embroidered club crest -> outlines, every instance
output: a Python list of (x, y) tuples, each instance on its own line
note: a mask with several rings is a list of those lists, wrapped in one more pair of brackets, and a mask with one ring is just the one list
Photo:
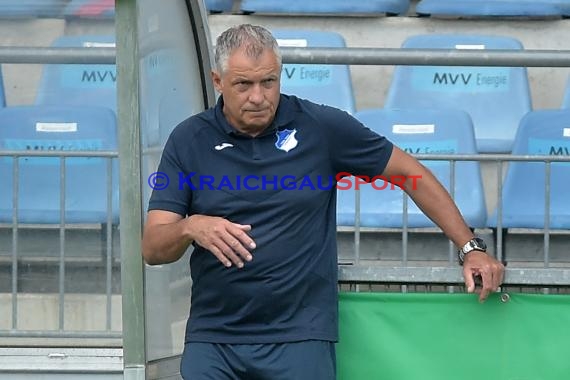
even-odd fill
[(276, 132), (277, 140), (275, 144), (276, 148), (288, 152), (293, 149), (298, 145), (298, 141), (295, 137), (296, 129), (291, 130), (289, 129), (284, 129)]

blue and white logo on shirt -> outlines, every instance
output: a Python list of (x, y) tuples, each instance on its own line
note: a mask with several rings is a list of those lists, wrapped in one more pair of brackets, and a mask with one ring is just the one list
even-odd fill
[(275, 146), (279, 149), (288, 152), (293, 149), (298, 145), (298, 141), (295, 137), (296, 129), (291, 130), (289, 129), (284, 129), (276, 132), (277, 140)]

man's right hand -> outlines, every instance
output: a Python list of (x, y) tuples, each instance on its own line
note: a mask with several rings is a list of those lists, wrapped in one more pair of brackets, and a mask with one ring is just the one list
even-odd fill
[(233, 264), (240, 268), (244, 267), (244, 261), (251, 261), (252, 257), (251, 250), (256, 249), (256, 244), (247, 233), (251, 230), (251, 225), (244, 225), (231, 222), (223, 218), (203, 215), (192, 215), (187, 220), (187, 226), (194, 241), (202, 247), (213, 253), (227, 268)]

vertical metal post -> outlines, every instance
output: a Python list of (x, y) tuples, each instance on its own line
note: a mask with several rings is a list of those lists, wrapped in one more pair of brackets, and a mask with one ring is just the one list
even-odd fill
[[(360, 242), (361, 234), (360, 236), (361, 214), (361, 194), (359, 189), (355, 189), (355, 223), (354, 234), (355, 254), (354, 258), (355, 260), (355, 265), (360, 265)], [(355, 179), (356, 181), (356, 176)]]
[[(409, 211), (408, 202), (409, 198), (406, 192), (402, 190), (403, 202), (403, 210), (402, 215), (403, 219), (402, 228), (402, 265), (407, 267), (408, 263), (408, 258), (409, 230), (408, 232), (409, 226)], [(408, 293), (408, 285), (404, 284), (400, 286), (401, 293)], [(394, 186), (392, 183), (390, 186)]]
[[(456, 160), (452, 159), (450, 162), (450, 174), (449, 191), (450, 195), (454, 202), (456, 202), (455, 193), (455, 182), (457, 166), (456, 165)], [(449, 244), (448, 259), (451, 266), (456, 258), (455, 252), (455, 248), (453, 243), (450, 239)]]
[(544, 267), (547, 268), (550, 266), (550, 256), (549, 252), (550, 248), (550, 217), (551, 177), (551, 161), (545, 161), (545, 192), (544, 205), (545, 209), (544, 216), (544, 243), (543, 241), (544, 249)]
[(112, 278), (113, 268), (112, 270), (113, 262), (113, 245), (112, 243), (113, 233), (113, 164), (114, 158), (109, 158), (106, 160), (107, 164), (106, 168), (107, 190), (107, 219), (105, 227), (106, 229), (106, 238), (105, 242), (106, 246), (106, 305), (106, 331), (111, 331), (112, 325), (111, 321), (112, 319)]
[[(355, 224), (354, 233), (355, 255), (355, 265), (360, 265), (361, 247), (360, 243), (361, 237), (361, 228), (360, 230), (361, 222), (361, 196), (360, 189), (355, 188)], [(360, 285), (356, 283), (354, 291), (359, 292), (360, 290)], [(354, 177), (356, 184), (356, 177)]]
[(123, 325), (124, 379), (145, 380), (145, 347), (144, 280), (144, 266), (141, 254), (142, 222), (142, 204), (140, 152), (139, 70), (137, 0), (117, 0), (116, 3), (117, 81), (120, 180), (121, 256), (122, 314)]
[[(402, 228), (402, 264), (406, 267), (408, 260), (408, 248), (409, 226), (409, 209), (408, 202), (409, 198), (406, 192), (402, 190), (403, 204), (403, 208), (402, 215), (403, 219)], [(391, 184), (390, 186), (395, 186)]]
[(19, 194), (19, 158), (15, 156), (13, 158), (13, 171), (12, 175), (13, 181), (13, 192), (12, 196), (13, 202), (12, 231), (12, 272), (11, 270), (12, 278), (12, 290), (12, 320), (11, 326), (12, 330), (18, 330), (18, 226), (19, 220), (18, 214)]
[(66, 156), (61, 156), (59, 160), (60, 166), (60, 213), (59, 236), (60, 253), (59, 256), (59, 294), (58, 298), (59, 310), (59, 315), (58, 328), (60, 332), (65, 330), (64, 322), (65, 324), (65, 244), (65, 232), (66, 192)]
[[(506, 252), (503, 252), (504, 248), (502, 225), (503, 225), (503, 202), (502, 198), (503, 186), (503, 169), (504, 161), (498, 159), (497, 164), (497, 225), (496, 227), (497, 231), (496, 254), (496, 259), (506, 264), (505, 256), (506, 258)], [(509, 165), (514, 165), (511, 161)]]
[[(450, 195), (454, 202), (456, 201), (455, 194), (455, 188), (456, 184), (455, 184), (457, 165), (457, 161), (454, 159), (450, 159), (450, 178), (449, 189)], [(452, 265), (455, 259), (455, 247), (453, 242), (449, 239), (449, 245), (448, 256), (449, 264)], [(452, 285), (447, 287), (448, 293), (455, 293), (455, 287)]]

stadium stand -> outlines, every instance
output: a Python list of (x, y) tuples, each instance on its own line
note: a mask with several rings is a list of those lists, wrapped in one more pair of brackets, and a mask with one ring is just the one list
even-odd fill
[(0, 68), (0, 108), (4, 107), (6, 106), (5, 91), (4, 87), (3, 76), (1, 66)]
[[(462, 109), (468, 112), (473, 120), (478, 151), (482, 153), (501, 153), (510, 152), (519, 121), (532, 108), (530, 92), (526, 68), (520, 67), (398, 66), (395, 70), (385, 103), (385, 108), (426, 108), (437, 107)], [(518, 40), (509, 37), (449, 34), (414, 35), (403, 42), (402, 48), (417, 49), (429, 48), (438, 49), (524, 49)]]
[[(112, 178), (112, 222), (117, 223), (119, 218), (118, 193), (118, 162), (114, 159), (112, 174), (107, 173), (108, 159), (93, 157), (71, 157), (65, 159), (65, 193), (61, 186), (61, 160), (56, 157), (27, 157), (19, 158), (17, 164), (17, 208), (14, 207), (14, 157), (3, 157), (0, 161), (0, 175), (4, 184), (0, 187), (0, 222), (11, 223), (13, 219), (13, 212), (17, 212), (17, 222), (22, 223), (45, 224), (60, 224), (60, 198), (63, 193), (65, 197), (65, 223), (107, 223), (107, 179)], [(117, 151), (117, 134), (115, 114), (111, 110), (101, 107), (59, 106), (13, 106), (0, 109), (0, 149), (12, 151)]]
[(378, 14), (395, 15), (405, 13), (410, 7), (410, 0), (368, 0), (364, 1), (326, 0), (313, 0), (309, 1), (305, 0), (242, 0), (240, 7), (241, 11), (247, 14), (254, 13), (277, 14), (287, 15), (302, 14), (323, 14), (340, 15), (344, 16), (354, 14), (360, 14), (368, 16)]
[[(293, 94), (312, 101), (337, 107), (351, 113), (355, 113), (355, 103), (349, 65), (288, 64), (284, 64), (281, 77), (282, 93)], [(345, 47), (345, 41), (340, 34), (332, 32), (286, 29), (272, 30), (281, 47)]]
[(64, 17), (69, 18), (77, 17), (82, 18), (111, 19), (115, 17), (115, 0), (71, 0), (64, 9)]
[[(103, 106), (115, 111), (116, 107), (116, 66), (105, 64), (45, 64), (37, 94), (36, 105), (86, 105)], [(114, 36), (102, 36), (82, 35), (80, 36), (60, 36), (52, 45), (56, 47), (115, 47)]]
[(536, 17), (562, 17), (565, 13), (565, 7), (569, 6), (567, 1), (559, 0), (421, 0), (417, 5), (415, 10), (418, 15), (436, 17), (440, 16), (449, 17), (456, 17), (460, 18), (467, 17), (527, 17), (531, 18)]
[(41, 18), (60, 17), (63, 8), (67, 0), (0, 0), (0, 18), (4, 18), (8, 19), (15, 18), (34, 18), (36, 17)]
[[(508, 167), (502, 191), (502, 228), (521, 228), (542, 229), (545, 225), (545, 197), (546, 165), (542, 162), (511, 162)], [(516, 137), (512, 153), (516, 155), (561, 155), (570, 156), (570, 110), (541, 110), (528, 113), (521, 121)], [(570, 229), (570, 202), (568, 202), (568, 186), (570, 182), (570, 163), (555, 163), (551, 164), (550, 181), (550, 189), (549, 228), (554, 229)], [(489, 227), (497, 228), (497, 209), (489, 218)]]
[(232, 10), (234, 1), (232, 0), (205, 0), (205, 5), (207, 10), (213, 13), (215, 13), (228, 12)]
[(570, 108), (570, 75), (566, 84), (564, 96), (562, 102), (562, 108)]
[[(379, 109), (356, 112), (355, 116), (366, 126), (389, 139), (406, 152), (417, 154), (476, 154), (476, 149), (472, 121), (466, 112), (459, 110), (432, 109), (428, 110), (412, 110)], [(361, 227), (398, 228), (403, 227), (403, 191), (390, 185), (380, 179), (375, 182), (377, 189), (371, 184), (360, 185), (360, 193)], [(473, 228), (484, 227), (487, 218), (483, 186), (478, 162), (456, 162), (453, 195), (468, 224)], [(338, 190), (337, 224), (341, 226), (353, 226), (355, 222), (355, 192), (354, 187), (348, 190)], [(423, 160), (423, 164), (431, 170), (447, 189), (451, 191), (450, 176), (453, 168), (448, 161)], [(409, 198), (408, 205), (408, 226), (421, 228), (435, 226)]]

